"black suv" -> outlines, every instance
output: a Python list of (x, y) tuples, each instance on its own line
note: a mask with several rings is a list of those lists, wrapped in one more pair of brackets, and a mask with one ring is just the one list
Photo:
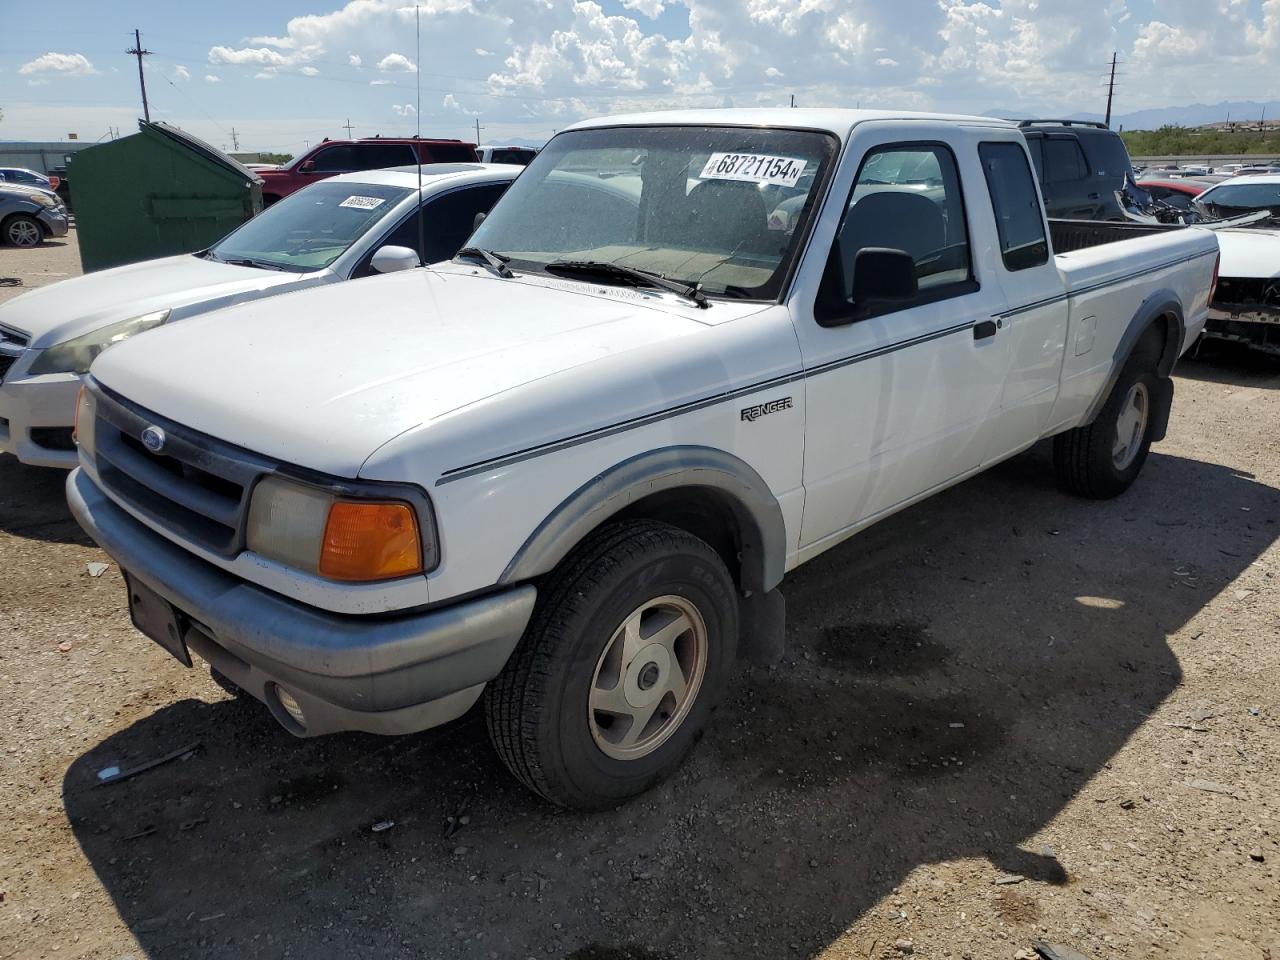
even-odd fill
[(1114, 194), (1133, 176), (1129, 156), (1119, 135), (1101, 123), (1069, 120), (1023, 120), (1019, 125), (1027, 141), (1040, 182), (1047, 213), (1050, 218), (1121, 221), (1126, 219)]

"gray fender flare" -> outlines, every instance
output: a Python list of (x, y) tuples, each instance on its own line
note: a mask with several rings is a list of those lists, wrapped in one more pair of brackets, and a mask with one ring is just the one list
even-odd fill
[[(1117, 345), (1106, 383), (1098, 393), (1081, 423), (1082, 427), (1096, 420), (1112, 391), (1121, 373), (1146, 329), (1158, 318), (1165, 318), (1165, 347), (1157, 365), (1157, 373), (1162, 381), (1167, 381), (1182, 350), (1185, 327), (1182, 304), (1176, 293), (1167, 287), (1151, 293), (1143, 302), (1129, 322)], [(1172, 390), (1168, 389), (1168, 403), (1164, 397), (1157, 398), (1164, 413), (1157, 412), (1157, 439), (1164, 438), (1160, 422), (1168, 423), (1168, 405), (1172, 398)]]
[(499, 579), (500, 584), (516, 583), (549, 572), (595, 528), (627, 507), (652, 494), (675, 489), (690, 488), (713, 492), (733, 511), (741, 534), (742, 585), (752, 591), (769, 591), (781, 581), (785, 572), (786, 536), (782, 510), (768, 485), (750, 465), (725, 451), (703, 446), (676, 446), (649, 451), (616, 464), (585, 483), (563, 501), (540, 523), (512, 558)]

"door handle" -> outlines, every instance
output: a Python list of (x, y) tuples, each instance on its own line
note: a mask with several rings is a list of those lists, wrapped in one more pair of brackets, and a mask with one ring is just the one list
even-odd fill
[(1092, 200), (1096, 200), (1100, 198), (1100, 194), (1095, 192), (1088, 194), (1088, 198)]
[(993, 336), (997, 333), (998, 326), (996, 320), (985, 320), (975, 324), (973, 328), (973, 337), (975, 341), (985, 339)]

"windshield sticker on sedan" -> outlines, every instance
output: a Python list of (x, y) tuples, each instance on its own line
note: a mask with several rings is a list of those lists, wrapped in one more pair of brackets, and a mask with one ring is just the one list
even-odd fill
[(338, 206), (346, 208), (369, 209), (373, 209), (385, 202), (383, 198), (353, 195), (342, 201)]
[(806, 168), (806, 161), (787, 157), (751, 154), (729, 153), (712, 153), (700, 175), (702, 179), (741, 181), (794, 187)]

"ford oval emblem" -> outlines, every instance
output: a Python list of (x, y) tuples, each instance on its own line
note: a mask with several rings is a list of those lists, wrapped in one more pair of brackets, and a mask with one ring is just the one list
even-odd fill
[(156, 426), (148, 426), (141, 432), (141, 440), (144, 446), (152, 453), (158, 453), (162, 451), (165, 445), (166, 440), (166, 436), (163, 430)]

